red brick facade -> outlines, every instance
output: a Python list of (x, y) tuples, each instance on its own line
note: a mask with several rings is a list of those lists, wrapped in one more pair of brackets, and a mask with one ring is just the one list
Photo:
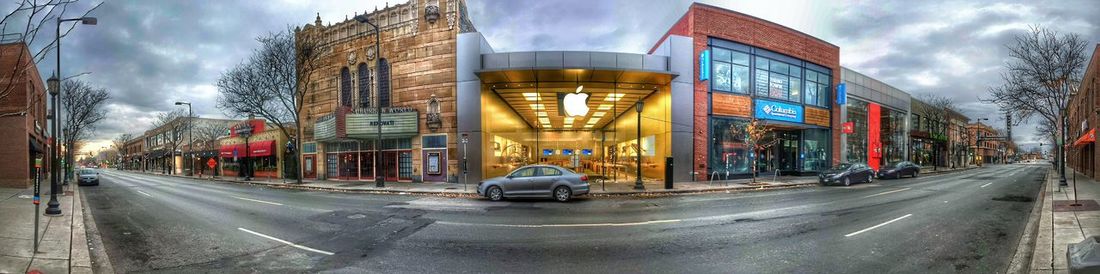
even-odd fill
[[(0, 157), (5, 164), (0, 164), (0, 187), (25, 188), (32, 185), (33, 174), (31, 171), (36, 155), (45, 158), (47, 154), (46, 137), (47, 122), (45, 118), (46, 112), (46, 89), (36, 66), (25, 44), (21, 43), (0, 44), (0, 130)], [(41, 150), (38, 155), (31, 151), (36, 147)]]
[[(1076, 145), (1075, 142), (1090, 131), (1096, 129), (1100, 123), (1100, 116), (1096, 113), (1100, 108), (1100, 101), (1097, 96), (1100, 92), (1100, 44), (1096, 44), (1093, 53), (1079, 87), (1076, 87), (1077, 94), (1071, 98), (1068, 104), (1068, 123), (1067, 127), (1068, 137), (1066, 153), (1067, 165), (1092, 178), (1097, 179), (1098, 175), (1097, 170), (1100, 170), (1100, 161), (1097, 161), (1097, 146), (1095, 142), (1084, 142)], [(1070, 86), (1071, 90), (1075, 88)]]
[[(708, 37), (715, 37), (769, 50), (814, 63), (832, 69), (832, 90), (840, 83), (839, 47), (819, 39), (786, 27), (748, 15), (705, 4), (693, 3), (688, 10), (652, 48), (650, 54), (670, 35), (678, 35), (692, 37), (694, 42), (694, 57), (707, 49)], [(694, 164), (698, 180), (704, 180), (707, 168), (708, 130), (708, 85), (699, 80), (699, 72), (696, 68), (693, 75), (695, 108), (694, 113)], [(832, 130), (832, 160), (834, 164), (840, 162), (840, 131)], [(840, 109), (833, 99), (831, 110), (832, 125), (840, 125)]]

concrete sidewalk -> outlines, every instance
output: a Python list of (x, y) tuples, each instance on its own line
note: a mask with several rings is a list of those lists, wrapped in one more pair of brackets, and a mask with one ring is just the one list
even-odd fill
[[(633, 182), (603, 182), (596, 180), (590, 180), (591, 196), (648, 196), (716, 192), (743, 192), (818, 186), (817, 176), (762, 176), (757, 178), (755, 183), (750, 179), (680, 182), (676, 182), (673, 189), (664, 189), (663, 183), (651, 181), (644, 182), (645, 190), (635, 190)], [(303, 184), (297, 184), (292, 180), (257, 178), (245, 182), (239, 177), (192, 177), (149, 172), (143, 174), (151, 174), (257, 185), (270, 187), (329, 191), (389, 194), (411, 194), (476, 197), (476, 184), (432, 183), (387, 182), (383, 188), (375, 187), (374, 181), (303, 180)], [(922, 170), (922, 175), (929, 175), (967, 170), (975, 167), (953, 169), (941, 168), (937, 170)]]
[(49, 189), (48, 184), (42, 187), (42, 199), (39, 211), (39, 251), (34, 253), (34, 222), (35, 210), (32, 201), (33, 189), (22, 189), (0, 188), (0, 226), (0, 273), (28, 273), (32, 272), (51, 273), (93, 273), (84, 226), (83, 206), (79, 196), (79, 190), (73, 185), (63, 186), (64, 192), (59, 194), (58, 199), (62, 212), (60, 216), (42, 216), (47, 206)]
[[(1100, 197), (1100, 184), (1093, 180), (1067, 167), (1066, 172), (1068, 187), (1059, 187), (1059, 174), (1056, 169), (1050, 172), (1042, 194), (1042, 207), (1039, 214), (1039, 221), (1035, 233), (1035, 239), (1028, 273), (1068, 273), (1068, 265), (1066, 259), (1066, 251), (1069, 244), (1081, 242), (1086, 236), (1095, 235), (1100, 235), (1100, 207), (1088, 205), (1094, 205)], [(1085, 206), (1073, 207), (1075, 194), (1078, 202)], [(1074, 192), (1074, 175), (1076, 175), (1076, 192)]]

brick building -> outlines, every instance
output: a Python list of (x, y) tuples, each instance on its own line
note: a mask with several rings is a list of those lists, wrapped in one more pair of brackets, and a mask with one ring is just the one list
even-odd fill
[(1097, 170), (1100, 169), (1100, 165), (1097, 161), (1097, 153), (1100, 153), (1096, 148), (1095, 139), (1095, 130), (1100, 121), (1098, 103), (1098, 93), (1100, 93), (1100, 42), (1095, 47), (1079, 87), (1069, 87), (1077, 93), (1070, 99), (1067, 110), (1068, 114), (1066, 161), (1068, 166), (1094, 179), (1098, 178)]
[[(799, 31), (745, 14), (705, 4), (693, 3), (650, 52), (655, 52), (663, 41), (674, 35), (690, 37), (693, 41), (695, 57), (708, 50), (711, 59), (721, 59), (729, 51), (733, 57), (730, 63), (713, 63), (710, 72), (715, 75), (702, 78), (700, 69), (691, 74), (694, 81), (692, 127), (693, 163), (697, 180), (707, 180), (704, 175), (731, 168), (742, 174), (746, 169), (738, 166), (718, 168), (719, 165), (730, 166), (728, 158), (743, 159), (748, 153), (736, 146), (737, 138), (721, 134), (720, 128), (743, 122), (750, 117), (772, 120), (780, 142), (775, 148), (759, 152), (763, 172), (777, 170), (783, 173), (811, 173), (825, 169), (840, 161), (840, 130), (831, 130), (841, 123), (840, 109), (835, 100), (835, 87), (841, 82), (840, 47)], [(795, 111), (797, 119), (761, 116), (762, 109), (776, 107)], [(723, 67), (731, 69), (731, 86), (724, 88)], [(736, 102), (733, 108), (725, 108), (726, 102)]]
[(144, 144), (145, 146), (145, 136), (139, 135), (125, 142), (123, 150), (123, 155), (121, 155), (122, 162), (119, 164), (119, 168), (126, 170), (130, 170), (145, 171), (144, 161), (145, 153)]
[(46, 106), (46, 89), (38, 70), (26, 45), (22, 43), (10, 43), (0, 45), (0, 129), (0, 158), (5, 163), (0, 165), (0, 187), (26, 188), (33, 185), (34, 163), (36, 158), (43, 158), (44, 170), (48, 161)]
[[(473, 29), (465, 13), (465, 2), (460, 0), (411, 0), (405, 3), (366, 13), (371, 23), (377, 24), (381, 32), (380, 52), (375, 52), (376, 34), (371, 26), (353, 19), (326, 24), (318, 17), (314, 23), (305, 25), (295, 34), (299, 37), (310, 36), (320, 41), (321, 63), (308, 87), (301, 119), (303, 128), (303, 173), (306, 178), (334, 179), (356, 181), (373, 181), (376, 174), (388, 181), (403, 181), (454, 182), (457, 168), (455, 121), (455, 61), (456, 37), (460, 30)], [(375, 147), (378, 127), (382, 127), (381, 147)], [(382, 109), (381, 126), (376, 120), (379, 105)]]
[(971, 160), (973, 165), (979, 165), (992, 163), (996, 163), (1002, 149), (1004, 149), (1004, 142), (999, 140), (987, 139), (978, 140), (983, 137), (995, 137), (1000, 136), (998, 131), (990, 126), (980, 122), (970, 124), (966, 127), (971, 138), (970, 143), (970, 149), (974, 156)]

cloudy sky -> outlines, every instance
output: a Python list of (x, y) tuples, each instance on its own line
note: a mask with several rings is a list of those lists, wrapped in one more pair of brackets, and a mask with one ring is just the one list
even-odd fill
[[(220, 73), (246, 56), (256, 44), (253, 38), (264, 33), (313, 22), (318, 13), (326, 24), (386, 6), (386, 0), (322, 1), (241, 1), (164, 1), (107, 1), (91, 15), (99, 18), (98, 26), (79, 26), (63, 41), (63, 75), (91, 72), (81, 78), (110, 90), (114, 100), (107, 106), (111, 118), (103, 122), (87, 149), (98, 149), (113, 137), (126, 132), (139, 133), (147, 129), (157, 113), (173, 109), (175, 100), (193, 101), (197, 115), (208, 117), (229, 116), (213, 106), (217, 93), (214, 84)], [(1100, 41), (1100, 21), (1093, 12), (1100, 10), (1100, 1), (1029, 1), (1007, 2), (983, 1), (727, 1), (699, 1), (734, 10), (785, 25), (840, 46), (842, 64), (913, 94), (933, 93), (950, 97), (972, 118), (986, 117), (996, 120), (994, 107), (977, 102), (990, 86), (996, 85), (1007, 55), (1004, 45), (1031, 25), (1040, 25), (1064, 32), (1079, 33), (1091, 46)], [(575, 50), (645, 52), (692, 3), (686, 0), (467, 0), (472, 20), (496, 51)], [(1017, 142), (1032, 143), (1033, 127), (1027, 124), (1015, 130)], [(38, 65), (46, 78), (54, 68), (52, 57)], [(99, 1), (82, 0), (87, 7)]]

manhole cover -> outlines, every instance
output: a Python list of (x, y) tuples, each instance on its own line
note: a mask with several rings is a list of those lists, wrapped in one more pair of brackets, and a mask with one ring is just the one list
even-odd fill
[(355, 214), (347, 216), (348, 219), (361, 219), (366, 217), (366, 215), (362, 214)]
[(1055, 200), (1053, 204), (1055, 212), (1085, 211), (1096, 211), (1100, 210), (1100, 205), (1094, 200), (1078, 200), (1077, 202), (1081, 206), (1071, 206), (1074, 204), (1074, 200)]

